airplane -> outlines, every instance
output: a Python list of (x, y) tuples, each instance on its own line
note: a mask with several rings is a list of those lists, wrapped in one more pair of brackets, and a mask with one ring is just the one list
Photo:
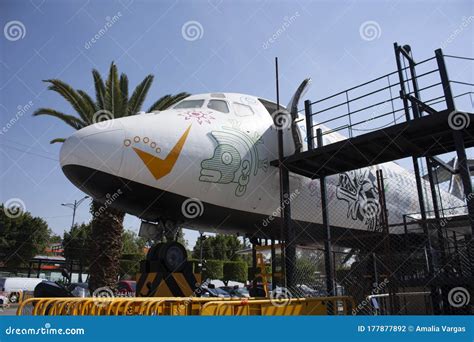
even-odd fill
[[(235, 93), (212, 93), (191, 95), (166, 110), (103, 121), (78, 130), (65, 141), (60, 152), (60, 163), (65, 176), (81, 190), (105, 205), (118, 208), (141, 219), (144, 232), (151, 229), (175, 231), (179, 227), (197, 230), (280, 240), (281, 219), (279, 180), (279, 169), (269, 164), (278, 158), (277, 131), (283, 130), (284, 156), (307, 150), (305, 116), (298, 114), (298, 104), (310, 83), (306, 79), (298, 88), (287, 108), (257, 96)], [(389, 224), (401, 224), (404, 214), (412, 214), (413, 221), (417, 219), (419, 207), (414, 174), (393, 162), (326, 177), (329, 208), (329, 218), (334, 242), (349, 247), (356, 239), (342, 239), (349, 231), (353, 237), (380, 233), (378, 189), (375, 175), (378, 168), (384, 174)], [(321, 243), (323, 236), (320, 182), (290, 172), (290, 189), (291, 211), (298, 244), (309, 245)], [(440, 195), (444, 208), (452, 208), (450, 215), (465, 213), (463, 200), (445, 191), (441, 191)], [(324, 135), (324, 145), (345, 139), (342, 134), (334, 132)], [(422, 180), (429, 213), (431, 200), (428, 181)], [(391, 235), (401, 235), (405, 229), (400, 225), (389, 228)], [(276, 115), (283, 119), (284, 125), (277, 125)], [(327, 127), (314, 123), (316, 127), (328, 131)]]

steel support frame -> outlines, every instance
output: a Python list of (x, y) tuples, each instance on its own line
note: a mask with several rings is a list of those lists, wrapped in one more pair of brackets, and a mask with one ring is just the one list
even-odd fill
[[(453, 136), (456, 152), (458, 159), (458, 167), (461, 177), (468, 211), (468, 215), (471, 228), (471, 234), (469, 234), (470, 238), (466, 240), (466, 245), (469, 251), (472, 246), (472, 236), (474, 228), (474, 200), (472, 190), (472, 184), (470, 174), (469, 166), (467, 162), (467, 158), (465, 148), (463, 134), (464, 134), (462, 130), (453, 129)], [(456, 111), (455, 103), (449, 80), (447, 69), (442, 49), (436, 49), (435, 53), (444, 93), (445, 100), (447, 105), (447, 109), (451, 111), (451, 113)], [(471, 264), (471, 274), (474, 274), (474, 265)]]
[[(415, 97), (419, 100), (419, 93), (416, 78), (415, 68), (416, 64), (411, 55), (411, 49), (409, 46), (403, 47), (394, 42), (394, 47), (397, 64), (400, 86), (400, 96), (404, 104), (405, 114), (407, 122), (411, 121), (410, 110), (408, 104), (408, 97), (405, 88), (405, 80), (403, 75), (402, 60), (402, 56), (408, 60), (409, 66)], [(426, 211), (425, 207), (420, 169), (417, 157), (413, 156), (412, 159), (416, 183), (418, 199), (420, 209), (422, 229), (426, 237), (425, 245), (425, 249), (427, 253), (428, 273), (430, 278), (434, 278), (434, 269), (431, 242), (429, 228), (426, 222)], [(432, 305), (435, 313), (440, 315), (440, 299), (438, 289), (434, 286), (430, 286)], [(416, 104), (412, 104), (412, 110), (414, 119), (419, 118), (420, 116), (419, 108)]]
[[(289, 176), (289, 172), (284, 163), (283, 127), (282, 129), (276, 124), (273, 126), (277, 127), (278, 145), (279, 174), (280, 188), (280, 201), (281, 221), (280, 240), (285, 242), (284, 245), (284, 253), (282, 253), (282, 265), (284, 268), (284, 283), (285, 281), (284, 288), (291, 288), (296, 285), (294, 277), (295, 273), (296, 254), (295, 233), (291, 218), (290, 191)], [(277, 105), (277, 111), (280, 110), (279, 87), (278, 58), (275, 58), (276, 87)]]
[(390, 236), (388, 218), (388, 210), (386, 205), (385, 188), (383, 175), (383, 171), (380, 169), (376, 171), (378, 193), (379, 195), (379, 203), (381, 207), (380, 218), (380, 225), (382, 226), (384, 237), (384, 265), (388, 275), (389, 303), (390, 308), (389, 313), (392, 314), (399, 314), (399, 302), (396, 295), (397, 291), (397, 285), (398, 281), (393, 271), (394, 267), (393, 266), (392, 250), (390, 240)]
[[(324, 240), (325, 262), (326, 284), (326, 288), (329, 296), (335, 295), (334, 272), (334, 263), (332, 249), (331, 229), (330, 228), (328, 210), (327, 196), (326, 181), (323, 175), (320, 179), (321, 205), (322, 213), (322, 217)], [(319, 127), (316, 132), (317, 142), (317, 147), (323, 147), (323, 142), (322, 131)], [(334, 314), (334, 308), (328, 305), (328, 314)]]

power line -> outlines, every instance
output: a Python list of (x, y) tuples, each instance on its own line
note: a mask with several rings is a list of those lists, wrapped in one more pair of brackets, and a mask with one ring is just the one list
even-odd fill
[(29, 154), (34, 155), (38, 157), (55, 161), (59, 161), (60, 160), (50, 157), (37, 153), (21, 149), (20, 148), (7, 145), (3, 144), (5, 143), (0, 143), (1, 146), (0, 147), (4, 148), (4, 147), (12, 149)]
[[(18, 146), (16, 145), (21, 145), (24, 147), (30, 149), (28, 150), (32, 149), (33, 146), (29, 144), (26, 144), (22, 142), (15, 141), (15, 140), (3, 137), (1, 137), (0, 140), (0, 144), (2, 143), (1, 140), (5, 140), (7, 144), (13, 145)], [(41, 153), (42, 153), (53, 156), (57, 154), (47, 151), (41, 151)]]

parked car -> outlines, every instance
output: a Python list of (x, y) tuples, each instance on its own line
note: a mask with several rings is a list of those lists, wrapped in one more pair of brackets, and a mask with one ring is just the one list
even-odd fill
[(9, 303), (8, 297), (4, 294), (0, 292), (0, 309), (3, 308), (4, 308), (8, 307)]
[(321, 296), (319, 291), (316, 290), (304, 284), (299, 284), (295, 286), (299, 295), (305, 297), (317, 297)]
[(202, 297), (211, 297), (226, 298), (230, 298), (231, 296), (229, 293), (224, 290), (220, 288), (214, 288), (204, 287), (206, 288), (202, 288), (201, 298)]
[(0, 278), (0, 291), (7, 293), (8, 298), (11, 303), (16, 303), (20, 298), (21, 293), (27, 291), (34, 291), (35, 287), (40, 283), (44, 281), (44, 279), (38, 278), (9, 277)]
[(117, 285), (117, 293), (120, 297), (121, 295), (125, 296), (135, 296), (136, 290), (136, 281), (128, 280), (121, 280)]
[(229, 286), (224, 286), (219, 288), (222, 289), (230, 294), (231, 297), (236, 298), (249, 298), (250, 296), (249, 292), (246, 288), (242, 287), (234, 286), (235, 287)]

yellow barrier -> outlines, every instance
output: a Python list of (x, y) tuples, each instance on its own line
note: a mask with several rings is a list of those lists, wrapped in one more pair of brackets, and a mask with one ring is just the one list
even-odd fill
[(211, 301), (203, 305), (200, 315), (208, 316), (263, 315), (261, 316), (292, 315), (296, 316), (307, 315), (327, 315), (329, 303), (331, 302), (334, 314), (339, 315), (350, 315), (353, 308), (355, 308), (355, 303), (352, 297), (342, 297), (297, 298), (291, 299), (272, 300), (264, 299), (255, 299), (246, 301), (234, 302), (225, 302)]
[(330, 302), (333, 309), (334, 314), (345, 315), (350, 315), (355, 303), (352, 297), (341, 296), (336, 297), (302, 298), (276, 300), (262, 299), (206, 298), (182, 297), (178, 298), (172, 297), (161, 297), (146, 298), (142, 297), (128, 298), (31, 298), (20, 303), (16, 315), (76, 315), (80, 316), (87, 315), (148, 315), (171, 316), (184, 316), (197, 315), (210, 316), (233, 315), (326, 315)]

